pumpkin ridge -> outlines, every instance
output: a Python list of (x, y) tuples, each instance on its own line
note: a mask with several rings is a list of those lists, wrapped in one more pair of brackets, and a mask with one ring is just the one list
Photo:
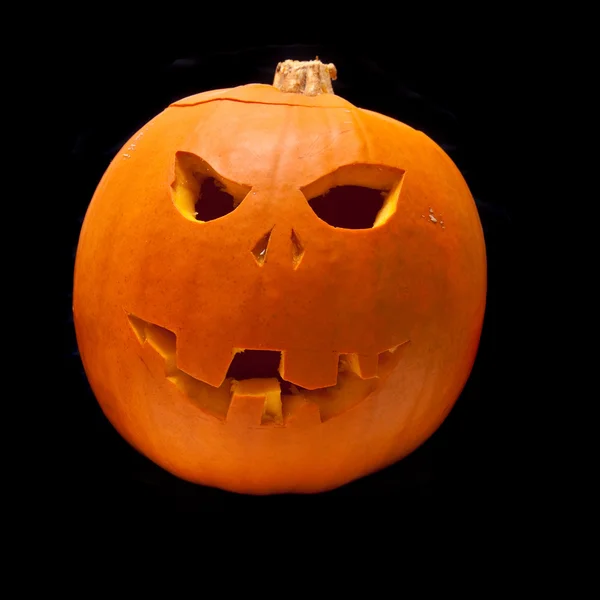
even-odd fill
[(367, 134), (367, 129), (362, 118), (362, 115), (356, 111), (352, 111), (350, 116), (354, 123), (356, 129), (359, 134), (359, 138), (364, 149), (364, 154), (367, 158), (366, 162), (371, 162), (373, 154), (371, 146), (369, 142), (369, 137)]

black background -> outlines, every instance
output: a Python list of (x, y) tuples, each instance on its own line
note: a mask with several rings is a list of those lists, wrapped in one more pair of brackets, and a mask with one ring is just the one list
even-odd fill
[[(320, 506), (335, 500), (370, 497), (395, 500), (454, 499), (484, 503), (515, 492), (506, 425), (517, 400), (509, 385), (512, 366), (509, 359), (511, 320), (511, 243), (514, 201), (503, 180), (504, 155), (510, 146), (510, 66), (488, 31), (477, 34), (460, 32), (444, 37), (423, 33), (418, 43), (408, 48), (390, 41), (360, 44), (354, 39), (332, 42), (306, 42), (302, 36), (291, 40), (192, 42), (175, 46), (143, 44), (100, 46), (79, 37), (75, 49), (67, 45), (61, 53), (54, 76), (61, 97), (58, 153), (70, 185), (62, 187), (60, 207), (54, 217), (61, 229), (54, 242), (60, 249), (60, 294), (58, 310), (60, 322), (60, 366), (65, 395), (52, 413), (53, 431), (47, 451), (55, 496), (62, 507), (78, 513), (110, 508), (126, 513), (149, 511), (155, 517), (174, 513), (209, 514), (224, 508), (247, 506)], [(310, 496), (255, 497), (239, 495), (190, 484), (170, 475), (131, 448), (105, 419), (88, 385), (78, 356), (71, 314), (73, 262), (81, 223), (95, 188), (114, 155), (135, 131), (174, 100), (199, 92), (256, 82), (271, 84), (276, 63), (287, 58), (311, 59), (318, 55), (323, 62), (333, 62), (339, 71), (334, 91), (356, 105), (391, 116), (425, 132), (445, 149), (461, 170), (475, 198), (484, 229), (488, 258), (488, 299), (482, 339), (473, 372), (457, 404), (439, 430), (414, 453), (397, 464), (331, 492)]]

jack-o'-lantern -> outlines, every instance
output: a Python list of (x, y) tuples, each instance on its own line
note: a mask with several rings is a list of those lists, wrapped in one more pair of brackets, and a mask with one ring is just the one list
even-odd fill
[(106, 416), (126, 440), (154, 462), (185, 480), (244, 493), (316, 492), (333, 488), (399, 460), (425, 441), (439, 426), (455, 402), (470, 373), (478, 345), (485, 306), (486, 264), (484, 240), (476, 207), (464, 179), (450, 158), (427, 135), (388, 117), (356, 107), (333, 93), (334, 66), (315, 61), (286, 61), (278, 66), (273, 86), (256, 84), (198, 94), (173, 103), (132, 137), (109, 165), (90, 203), (80, 234), (74, 277), (74, 317), (81, 358), (91, 386)]

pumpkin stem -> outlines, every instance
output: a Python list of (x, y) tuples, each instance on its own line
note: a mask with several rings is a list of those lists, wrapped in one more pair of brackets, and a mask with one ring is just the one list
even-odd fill
[(287, 60), (278, 64), (274, 79), (273, 86), (283, 92), (296, 93), (311, 96), (327, 93), (334, 93), (331, 81), (337, 79), (337, 72), (336, 68), (332, 63), (324, 64), (317, 58), (313, 61), (305, 61)]

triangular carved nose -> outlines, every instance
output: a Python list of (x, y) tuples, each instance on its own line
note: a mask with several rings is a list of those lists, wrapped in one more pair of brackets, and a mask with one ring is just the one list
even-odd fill
[(261, 237), (252, 249), (252, 253), (257, 263), (261, 266), (265, 263), (267, 255), (268, 247), (273, 227), (268, 232)]
[(303, 245), (298, 235), (294, 229), (292, 229), (291, 232), (292, 264), (294, 269), (298, 268), (302, 259), (304, 255), (305, 250)]
[[(251, 251), (254, 258), (259, 266), (263, 266), (267, 261), (267, 257), (275, 252), (280, 262), (283, 255), (278, 253), (283, 252), (288, 255), (293, 269), (298, 268), (306, 251), (297, 232), (292, 228), (286, 240), (280, 239), (272, 239), (272, 235), (274, 231), (274, 226), (258, 239)], [(283, 233), (280, 230), (278, 234)], [(284, 246), (287, 250), (283, 250)], [(278, 237), (283, 237), (279, 234)]]

